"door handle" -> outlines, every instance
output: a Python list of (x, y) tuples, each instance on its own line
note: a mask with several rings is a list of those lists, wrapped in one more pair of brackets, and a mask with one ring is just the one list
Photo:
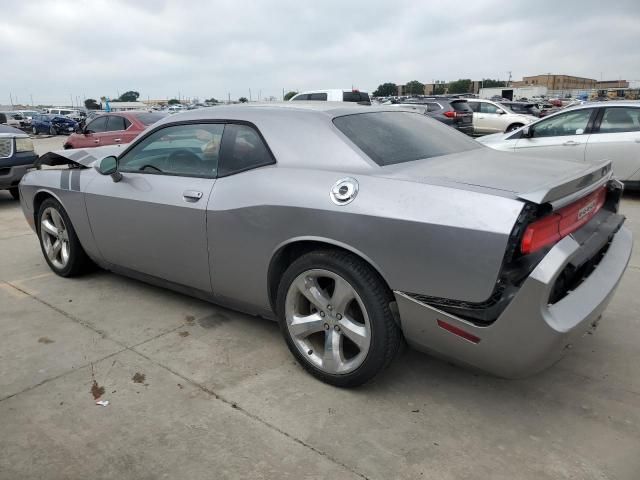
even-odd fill
[(101, 140), (98, 139), (94, 140), (94, 144), (95, 142), (96, 144), (100, 142), (100, 141)]
[(202, 192), (193, 190), (187, 190), (183, 192), (183, 197), (185, 201), (190, 202), (196, 202), (200, 200), (202, 198), (203, 194)]
[(115, 142), (121, 142), (121, 139), (119, 138), (114, 139)]
[(575, 142), (577, 141), (569, 140), (571, 141), (567, 141), (562, 144), (564, 146), (575, 146), (580, 145), (580, 142)]

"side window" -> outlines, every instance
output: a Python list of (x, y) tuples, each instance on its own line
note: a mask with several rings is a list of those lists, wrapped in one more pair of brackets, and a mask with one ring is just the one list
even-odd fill
[(4, 113), (0, 113), (0, 123), (5, 123), (7, 122), (7, 118), (5, 114)]
[(191, 124), (166, 127), (156, 131), (134, 146), (118, 163), (118, 169), (123, 172), (136, 172), (214, 178), (217, 173), (220, 147), (225, 126), (221, 124)]
[(480, 111), (480, 102), (469, 102), (469, 105), (472, 111), (477, 113), (478, 112)]
[(89, 123), (86, 127), (86, 132), (97, 133), (101, 133), (106, 131), (108, 115), (103, 115), (105, 116), (100, 116), (95, 119)]
[(124, 128), (125, 130), (128, 129), (131, 124), (131, 123), (128, 119), (124, 118), (123, 117), (124, 123)]
[(327, 101), (327, 93), (314, 93), (309, 95), (309, 100), (322, 101)]
[(119, 116), (111, 115), (109, 116), (108, 117), (108, 121), (106, 131), (121, 131), (125, 129), (124, 118)]
[(293, 98), (293, 101), (301, 101), (308, 100), (310, 96), (309, 94), (299, 94)]
[(225, 176), (262, 166), (275, 163), (275, 161), (262, 139), (255, 129), (249, 126), (236, 124), (228, 124), (225, 128), (221, 151), (221, 164), (218, 172), (218, 176)]
[(480, 102), (480, 113), (491, 114), (495, 114), (497, 113), (499, 109), (495, 105), (485, 102)]
[(588, 108), (563, 113), (541, 121), (534, 125), (533, 137), (548, 137), (559, 136), (578, 135), (583, 133), (586, 128), (593, 109)]
[(601, 122), (599, 132), (602, 133), (620, 133), (625, 132), (640, 131), (640, 108), (614, 107), (606, 108)]
[(437, 111), (441, 109), (440, 105), (437, 103), (428, 103), (427, 106), (427, 110), (428, 112), (432, 112)]

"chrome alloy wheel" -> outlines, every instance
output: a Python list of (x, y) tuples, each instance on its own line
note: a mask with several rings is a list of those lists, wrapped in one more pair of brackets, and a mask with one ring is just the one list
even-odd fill
[(297, 276), (288, 289), (285, 302), (285, 317), (288, 330), (293, 342), (302, 354), (316, 367), (329, 374), (346, 374), (356, 369), (365, 361), (371, 342), (371, 330), (369, 318), (365, 307), (360, 297), (351, 285), (342, 277), (330, 271), (322, 269), (312, 269), (304, 272)]
[(69, 261), (70, 247), (67, 228), (61, 215), (55, 208), (50, 207), (45, 209), (41, 216), (40, 231), (43, 246), (46, 254), (52, 265), (59, 269), (64, 269)]

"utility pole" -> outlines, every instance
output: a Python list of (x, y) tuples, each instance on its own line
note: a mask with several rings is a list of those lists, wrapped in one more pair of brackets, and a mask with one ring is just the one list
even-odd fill
[(259, 96), (258, 101), (261, 101), (262, 97), (261, 92), (261, 90), (259, 90)]
[(13, 111), (13, 106), (14, 106), (12, 94), (10, 92), (9, 96), (10, 94), (10, 101), (12, 109)]
[(230, 92), (228, 92), (228, 104), (230, 104), (231, 103), (230, 98)]
[(249, 102), (253, 101), (252, 100), (252, 95), (250, 87), (249, 89)]
[(34, 105), (33, 98), (32, 94), (30, 94), (31, 104), (32, 108), (34, 108)]
[(284, 99), (285, 95), (285, 90), (283, 87), (282, 92), (282, 100), (285, 101)]
[(508, 72), (508, 78), (507, 85), (505, 86), (509, 87), (511, 82), (512, 76), (512, 71), (508, 71), (507, 74)]

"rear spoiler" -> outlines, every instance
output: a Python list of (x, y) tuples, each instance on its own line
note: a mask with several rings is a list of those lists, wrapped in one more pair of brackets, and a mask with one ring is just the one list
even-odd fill
[(549, 188), (544, 187), (536, 191), (519, 194), (517, 198), (527, 201), (532, 202), (537, 204), (550, 203), (554, 210), (571, 203), (576, 200), (605, 185), (612, 177), (612, 166), (610, 160), (605, 160), (600, 163), (593, 166), (583, 173), (562, 180), (562, 182), (554, 185), (550, 185)]
[(49, 152), (39, 157), (39, 158), (34, 164), (35, 168), (40, 169), (42, 165), (53, 166), (67, 165), (78, 168), (89, 168), (98, 158), (94, 156), (86, 149), (78, 149), (76, 150), (54, 152)]

